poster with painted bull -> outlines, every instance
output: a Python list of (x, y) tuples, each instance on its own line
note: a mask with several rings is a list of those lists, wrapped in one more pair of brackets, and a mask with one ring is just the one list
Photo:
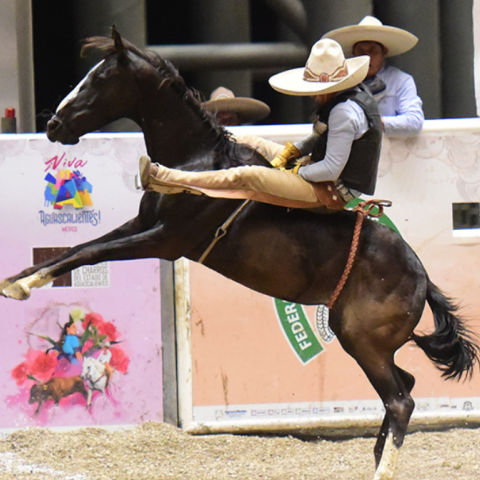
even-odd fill
[[(142, 260), (82, 267), (65, 275), (38, 291), (25, 303), (0, 297), (0, 316), (3, 330), (0, 339), (1, 373), (0, 432), (30, 426), (67, 427), (97, 425), (108, 426), (137, 424), (148, 420), (163, 421), (160, 304), (160, 265), (158, 260)], [(0, 251), (0, 266), (6, 275), (32, 264), (46, 261), (71, 247), (104, 234), (135, 216), (141, 196), (134, 188), (135, 162), (145, 149), (141, 135), (113, 135), (93, 135), (81, 140), (79, 144), (67, 147), (49, 141), (42, 135), (0, 136), (0, 180), (2, 247)]]

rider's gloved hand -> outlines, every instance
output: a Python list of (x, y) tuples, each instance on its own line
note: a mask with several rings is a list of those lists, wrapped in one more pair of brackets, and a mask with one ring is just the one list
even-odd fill
[(300, 157), (301, 153), (295, 145), (291, 142), (287, 142), (283, 151), (276, 155), (276, 156), (271, 162), (272, 166), (276, 168), (285, 168), (290, 161), (296, 159)]
[(302, 162), (298, 162), (293, 168), (279, 167), (278, 169), (282, 171), (290, 172), (291, 173), (298, 174), (298, 171), (302, 165)]

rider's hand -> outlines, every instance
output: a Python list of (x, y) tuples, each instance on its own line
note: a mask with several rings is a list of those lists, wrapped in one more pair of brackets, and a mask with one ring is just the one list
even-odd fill
[(276, 168), (285, 168), (290, 161), (298, 158), (301, 154), (297, 147), (293, 143), (287, 142), (284, 149), (270, 162)]

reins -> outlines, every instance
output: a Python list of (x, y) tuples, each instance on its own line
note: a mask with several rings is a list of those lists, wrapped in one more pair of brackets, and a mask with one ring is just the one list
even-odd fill
[(245, 200), (228, 218), (216, 231), (213, 240), (204, 252), (198, 261), (201, 265), (205, 259), (214, 247), (218, 241), (226, 235), (229, 227), (241, 212), (252, 200)]
[[(391, 206), (391, 202), (387, 200), (370, 200), (361, 202), (352, 210), (357, 212), (357, 215), (351, 247), (345, 268), (339, 281), (329, 301), (326, 305), (331, 310), (342, 291), (350, 273), (357, 252), (360, 234), (363, 223), (365, 217), (372, 217), (379, 218), (383, 213), (383, 208)], [(376, 213), (372, 213), (373, 207), (377, 207), (379, 211)], [(366, 205), (369, 208), (365, 209)]]

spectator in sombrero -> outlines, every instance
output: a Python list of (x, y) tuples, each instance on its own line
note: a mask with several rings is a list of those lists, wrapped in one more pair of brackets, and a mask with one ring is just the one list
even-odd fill
[(262, 101), (247, 97), (236, 97), (232, 91), (222, 86), (220, 86), (212, 92), (209, 100), (202, 103), (204, 108), (215, 115), (220, 124), (227, 126), (235, 126), (255, 123), (267, 117), (270, 113), (270, 107)]
[(321, 38), (330, 38), (336, 40), (342, 47), (347, 58), (365, 55), (370, 56), (369, 70), (364, 83), (371, 87), (373, 93), (378, 102), (379, 110), (382, 117), (383, 127), (386, 134), (418, 134), (422, 129), (424, 118), (422, 106), (422, 101), (418, 95), (416, 85), (412, 76), (385, 62), (387, 58), (405, 53), (414, 47), (419, 40), (416, 36), (405, 30), (392, 26), (384, 25), (376, 17), (367, 16), (357, 25), (352, 25), (340, 28), (328, 32)]
[[(245, 97), (236, 97), (232, 91), (222, 86), (220, 86), (211, 93), (210, 100), (202, 103), (203, 107), (215, 116), (219, 123), (224, 126), (237, 126), (255, 123), (267, 117), (270, 113), (270, 107), (265, 103), (256, 99)], [(238, 143), (246, 144), (257, 151), (268, 160), (272, 161), (278, 153), (282, 151), (284, 146), (275, 142), (256, 136), (243, 134), (236, 134), (231, 136)]]

